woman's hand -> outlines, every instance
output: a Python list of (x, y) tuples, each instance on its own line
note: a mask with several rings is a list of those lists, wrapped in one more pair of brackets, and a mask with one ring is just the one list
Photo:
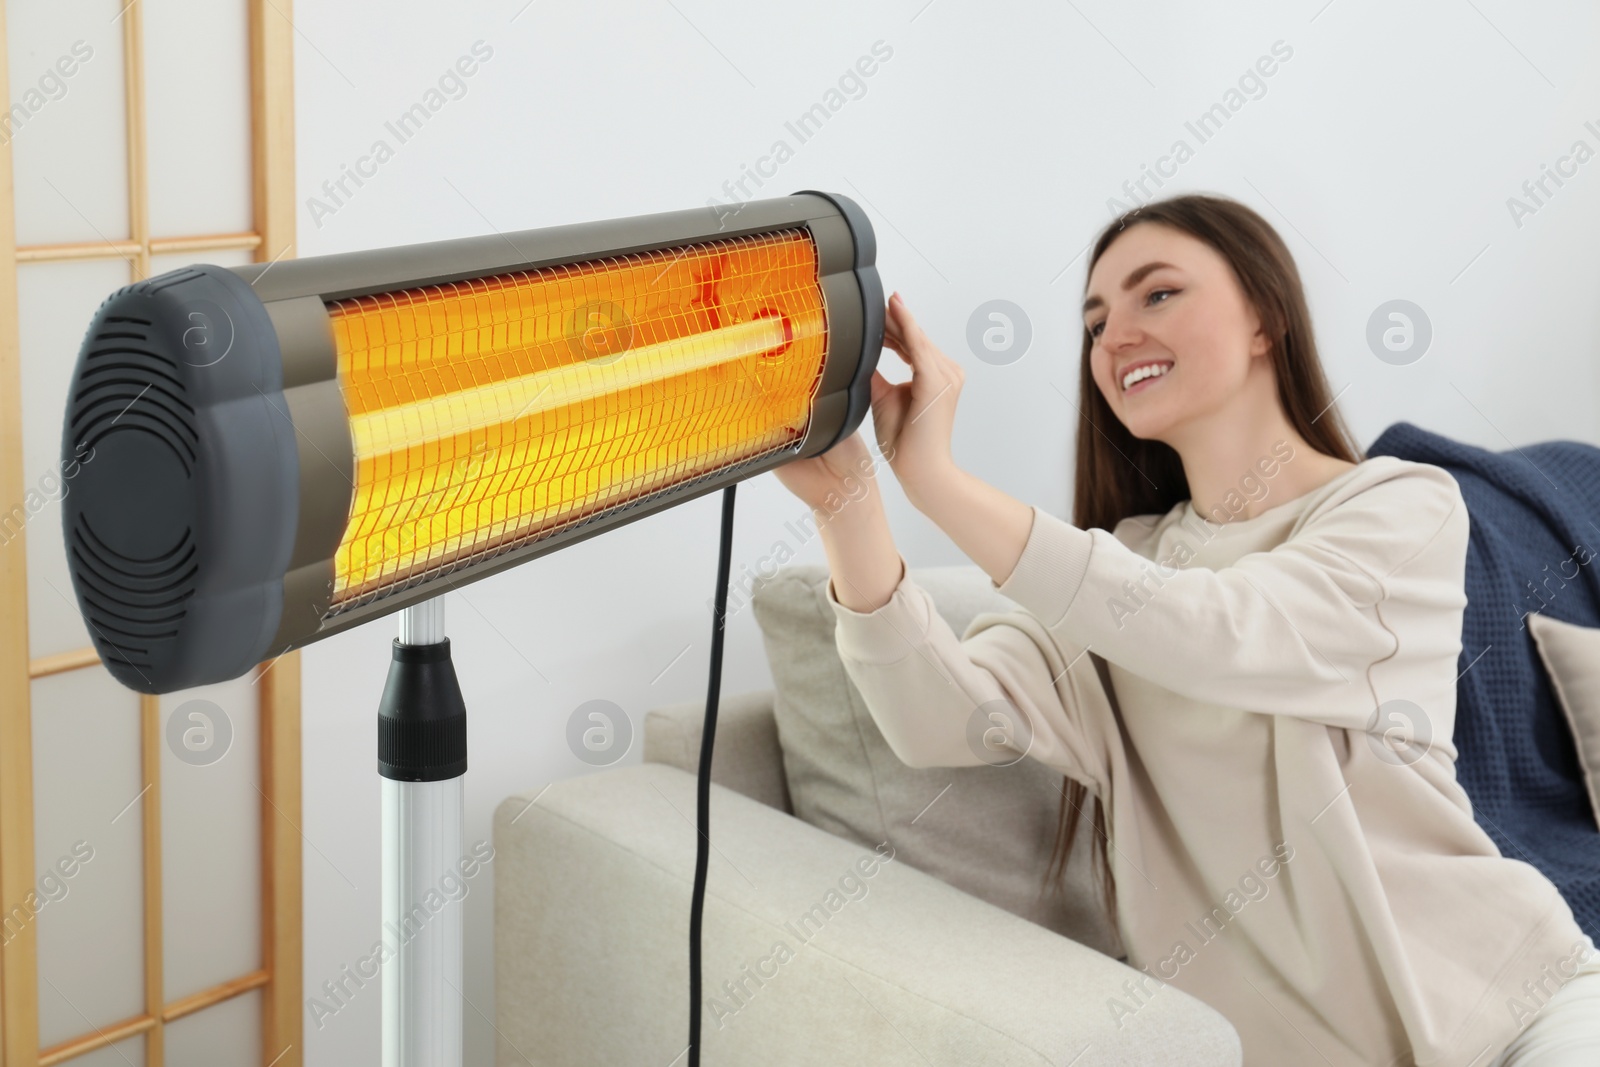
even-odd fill
[[(912, 380), (893, 385), (875, 368), (870, 382), (873, 428), (881, 452), (914, 505), (927, 498), (926, 491), (956, 473), (950, 448), (955, 408), (964, 375), (963, 369), (933, 344), (895, 293), (887, 303), (883, 347), (895, 351), (912, 369)], [(841, 501), (876, 492), (874, 461), (858, 431), (821, 455), (788, 463), (774, 469), (779, 481), (814, 509), (831, 511)]]
[(887, 602), (904, 575), (904, 563), (895, 546), (876, 485), (874, 460), (858, 431), (820, 455), (787, 463), (773, 469), (780, 482), (812, 507), (829, 564), (831, 587), (840, 604), (862, 614), (874, 611)]
[(912, 379), (905, 383), (891, 384), (875, 369), (871, 381), (873, 424), (879, 447), (914, 506), (925, 496), (927, 490), (954, 472), (951, 444), (956, 405), (964, 378), (964, 369), (934, 345), (909, 312), (897, 291), (888, 301), (884, 329), (884, 347), (895, 351), (912, 369)]
[(860, 499), (864, 494), (876, 493), (874, 462), (858, 430), (819, 455), (786, 463), (773, 470), (780, 482), (814, 510), (832, 511), (843, 505), (843, 501)]

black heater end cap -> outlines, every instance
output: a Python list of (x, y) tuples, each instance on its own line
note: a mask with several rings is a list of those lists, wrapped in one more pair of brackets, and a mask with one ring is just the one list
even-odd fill
[(283, 582), (297, 527), (299, 473), (295, 433), (282, 392), (282, 367), (277, 338), (265, 309), (248, 284), (224, 268), (201, 265), (174, 270), (125, 287), (108, 296), (89, 325), (72, 378), (62, 435), (63, 533), (76, 602), (101, 661), (121, 684), (140, 693), (158, 694), (236, 678), (281, 650), (267, 649), (283, 611)]

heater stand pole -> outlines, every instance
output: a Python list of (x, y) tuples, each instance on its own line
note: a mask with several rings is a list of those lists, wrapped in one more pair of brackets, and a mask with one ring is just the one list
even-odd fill
[(400, 628), (379, 713), (379, 770), (382, 777), (383, 942), (392, 950), (383, 963), (382, 1067), (461, 1067), (463, 1056), (463, 906), (460, 892), (463, 851), (463, 789), (466, 766), (466, 716), (444, 629), (443, 600), (437, 597), (400, 612)]

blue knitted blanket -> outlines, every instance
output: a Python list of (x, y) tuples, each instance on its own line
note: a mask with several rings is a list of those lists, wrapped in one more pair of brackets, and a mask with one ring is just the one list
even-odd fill
[(1458, 748), (1457, 777), (1471, 800), (1476, 820), (1506, 856), (1522, 859), (1541, 870), (1562, 892), (1585, 932), (1600, 943), (1600, 833), (1585, 789), (1575, 743), (1523, 617), (1528, 611), (1587, 627), (1600, 627), (1600, 462), (1600, 447), (1559, 439), (1494, 453), (1400, 422), (1383, 431), (1367, 452), (1437, 465), (1455, 476), (1469, 511), (1471, 530), (1465, 577), (1466, 597), (1454, 742)]

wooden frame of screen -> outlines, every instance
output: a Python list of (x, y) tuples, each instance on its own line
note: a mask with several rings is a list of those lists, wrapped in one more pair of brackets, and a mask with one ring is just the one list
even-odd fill
[[(143, 1033), (147, 1067), (164, 1067), (164, 1025), (253, 989), (262, 989), (263, 1067), (302, 1067), (302, 967), (300, 697), (300, 654), (295, 651), (263, 665), (257, 680), (260, 718), (262, 893), (262, 968), (170, 1003), (164, 1002), (159, 747), (162, 742), (158, 697), (140, 695), (143, 840), (143, 913), (145, 1009), (141, 1013), (41, 1051), (38, 1045), (38, 979), (35, 925), (27, 922), (0, 950), (0, 1063), (7, 1067), (48, 1067)], [(158, 238), (148, 232), (142, 6), (135, 0), (122, 12), (130, 233), (127, 240), (16, 247), (11, 142), (0, 143), (0, 458), (0, 501), (23, 500), (21, 368), (17, 280), (18, 263), (109, 258), (126, 259), (133, 279), (148, 277), (152, 254), (250, 249), (259, 262), (292, 255), (295, 238), (293, 148), (293, 0), (245, 0), (250, 34), (253, 232)], [(8, 910), (32, 890), (34, 879), (31, 713), (31, 679), (100, 665), (95, 651), (87, 648), (29, 661), (25, 533), (0, 548), (0, 899)], [(10, 107), (4, 7), (0, 4), (0, 113)]]

